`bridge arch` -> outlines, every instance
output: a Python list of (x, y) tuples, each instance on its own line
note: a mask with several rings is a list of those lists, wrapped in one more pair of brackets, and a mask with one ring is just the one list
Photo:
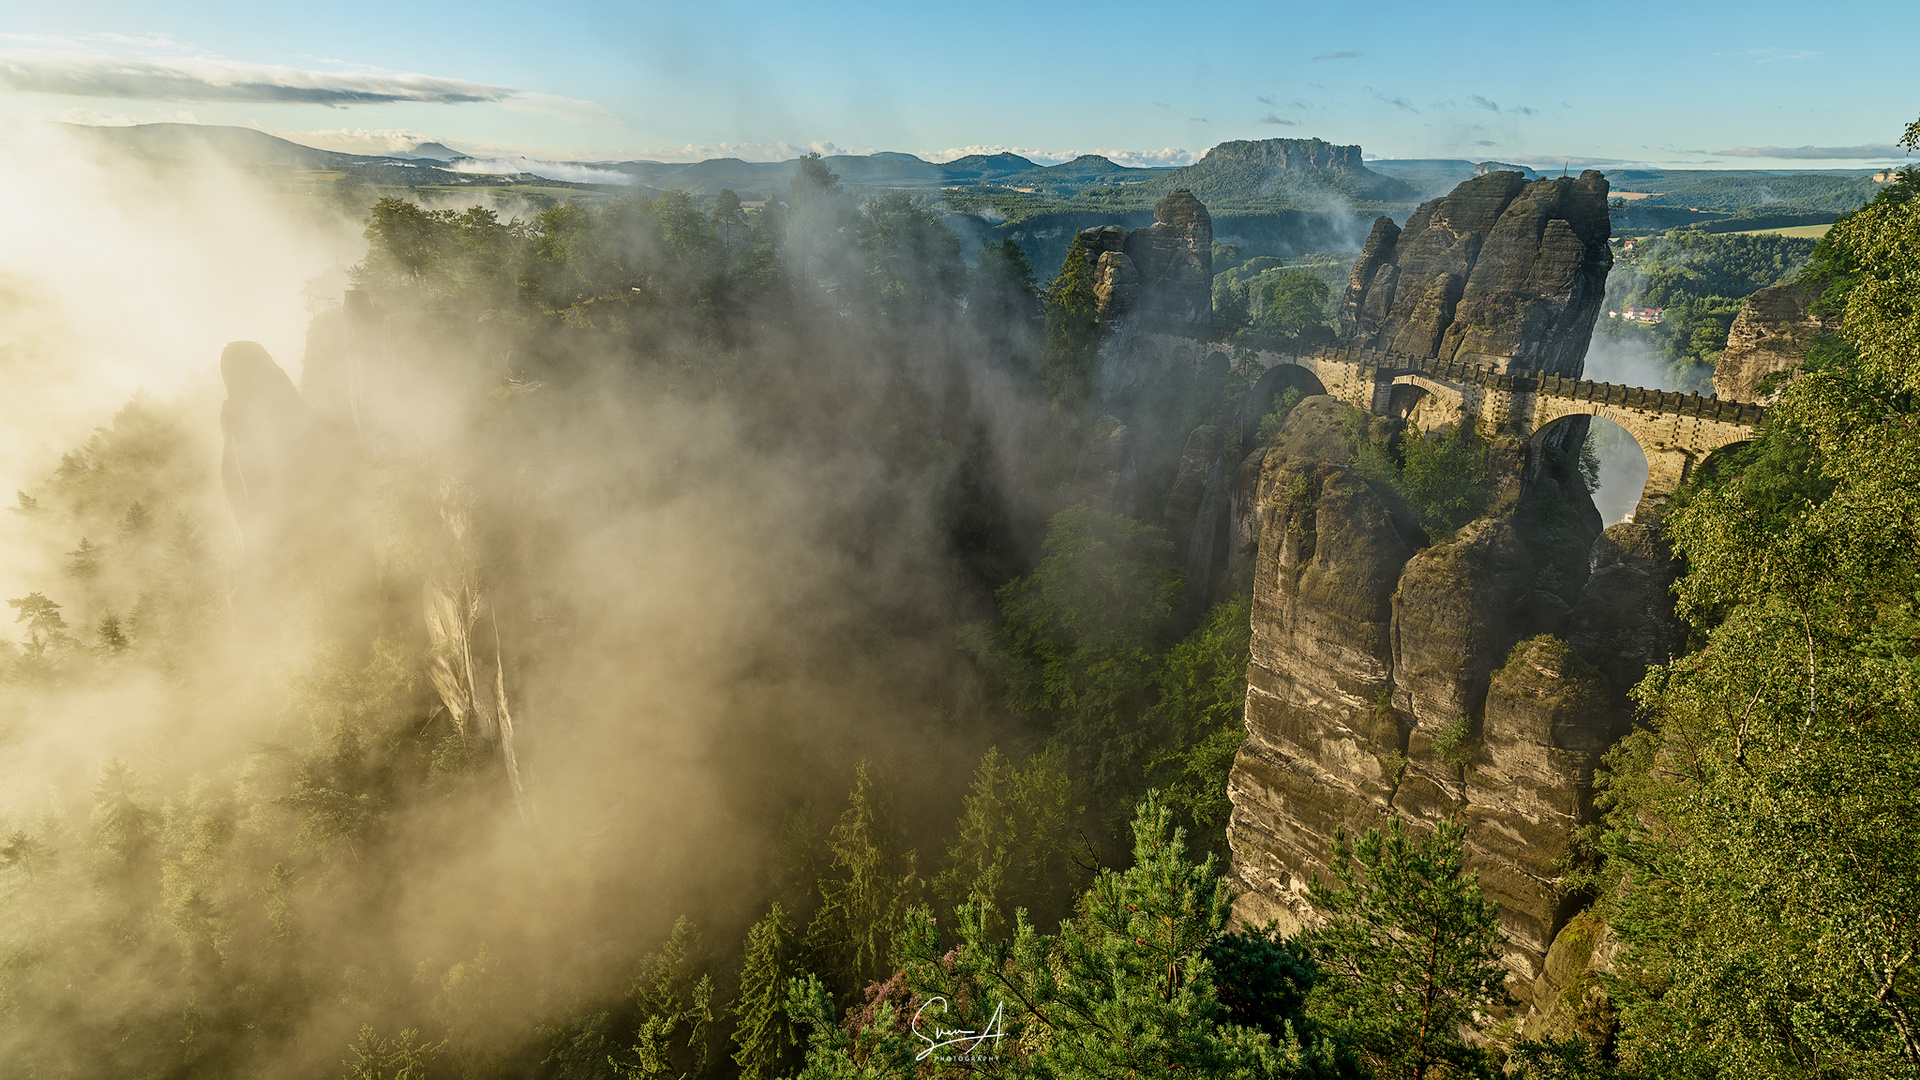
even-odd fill
[[(1649, 478), (1649, 463), (1645, 453), (1631, 432), (1607, 417), (1588, 414), (1569, 414), (1558, 418), (1541, 427), (1530, 441), (1537, 447), (1543, 448), (1554, 441), (1554, 434), (1565, 431), (1585, 420), (1584, 442), (1596, 454), (1598, 473), (1592, 499), (1605, 525), (1634, 521)], [(1558, 447), (1563, 452), (1580, 450), (1577, 445)]]
[(1312, 371), (1302, 365), (1283, 363), (1269, 368), (1255, 382), (1246, 399), (1243, 423), (1243, 437), (1250, 442), (1256, 435), (1261, 421), (1272, 408), (1275, 399), (1287, 389), (1297, 389), (1303, 397), (1328, 394), (1327, 388)]
[(1543, 447), (1557, 429), (1565, 429), (1556, 422), (1578, 415), (1604, 418), (1624, 429), (1646, 456), (1647, 478), (1634, 512), (1634, 520), (1643, 521), (1672, 495), (1712, 453), (1726, 446), (1752, 439), (1752, 428), (1748, 425), (1646, 407), (1539, 394), (1533, 396), (1530, 441)]

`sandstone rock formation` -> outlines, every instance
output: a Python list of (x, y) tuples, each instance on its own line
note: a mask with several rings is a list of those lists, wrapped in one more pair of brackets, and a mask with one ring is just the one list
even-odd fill
[[(356, 373), (360, 349), (354, 323), (375, 323), (380, 316), (349, 296), (349, 310), (315, 321), (300, 391), (260, 345), (234, 341), (220, 360), (228, 396), (222, 407), (223, 471), (227, 498), (247, 546), (243, 587), (280, 591), (317, 580), (337, 583), (326, 599), (337, 618), (361, 617), (385, 626), (410, 615), (418, 618), (428, 645), (427, 676), (462, 737), (498, 749), (510, 790), (525, 814), (523, 773), (517, 757), (509, 668), (494, 598), (488, 586), (474, 523), (474, 492), (452, 477), (441, 478), (430, 495), (441, 529), (405, 538), (374, 536), (371, 471)], [(397, 560), (418, 564), (418, 601), (398, 606), (390, 568)], [(392, 558), (399, 545), (407, 549), (405, 560)]]
[(1715, 395), (1724, 399), (1752, 402), (1760, 401), (1759, 383), (1772, 373), (1793, 371), (1804, 361), (1807, 344), (1812, 338), (1838, 330), (1838, 318), (1830, 314), (1814, 315), (1808, 310), (1819, 294), (1820, 289), (1789, 282), (1760, 290), (1749, 297), (1731, 325), (1727, 345), (1715, 365), (1713, 381)]
[(1352, 272), (1340, 315), (1342, 335), (1350, 344), (1423, 356), (1476, 358), (1502, 369), (1579, 376), (1611, 263), (1606, 180), (1599, 172), (1527, 182), (1519, 173), (1492, 172), (1460, 184), (1450, 195), (1423, 204), (1401, 229), (1386, 217), (1378, 219)]
[(1155, 224), (1130, 231), (1111, 225), (1089, 228), (1080, 233), (1088, 258), (1094, 261), (1099, 323), (1108, 328), (1129, 317), (1149, 329), (1203, 330), (1211, 326), (1212, 254), (1212, 221), (1207, 209), (1186, 189), (1177, 189), (1155, 203)]
[[(1261, 464), (1245, 743), (1231, 773), (1233, 874), (1240, 920), (1297, 927), (1312, 921), (1308, 885), (1323, 874), (1335, 830), (1359, 831), (1397, 816), (1422, 823), (1453, 817), (1467, 824), (1469, 861), (1500, 908), (1518, 985), (1531, 985), (1571, 908), (1561, 882), (1573, 835), (1592, 818), (1592, 768), (1631, 722), (1625, 690), (1684, 644), (1667, 593), (1675, 568), (1654, 526), (1617, 526), (1603, 534), (1583, 490), (1526, 463), (1506, 467), (1527, 479), (1496, 500), (1489, 515), (1432, 546), (1389, 493), (1352, 470), (1331, 430), (1339, 405), (1330, 398), (1309, 398), (1294, 409)], [(1374, 419), (1374, 440), (1391, 440), (1394, 420)]]
[(1228, 141), (1211, 148), (1199, 162), (1172, 173), (1168, 182), (1191, 190), (1203, 198), (1255, 191), (1265, 195), (1286, 194), (1300, 196), (1327, 194), (1358, 200), (1405, 203), (1417, 197), (1414, 189), (1406, 182), (1371, 171), (1364, 163), (1361, 146), (1333, 144), (1317, 138)]

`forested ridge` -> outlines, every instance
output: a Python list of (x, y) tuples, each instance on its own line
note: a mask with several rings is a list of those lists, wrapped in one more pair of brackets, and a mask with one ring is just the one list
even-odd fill
[[(1920, 181), (1911, 172), (1833, 228), (1799, 271), (1843, 327), (1818, 343), (1752, 443), (1703, 471), (1667, 512), (1691, 651), (1638, 688), (1642, 724), (1607, 757), (1598, 827), (1574, 867), (1594, 955), (1547, 1029), (1522, 1036), (1497, 925), (1451, 824), (1342, 837), (1312, 898), (1326, 923), (1296, 937), (1229, 924), (1226, 776), (1241, 739), (1249, 627), (1246, 580), (1193, 603), (1160, 512), (1183, 435), (1219, 407), (1187, 374), (1168, 372), (1130, 424), (1144, 449), (1132, 474), (1101, 464), (1116, 421), (1099, 413), (1092, 275), (1078, 245), (1045, 287), (1011, 240), (969, 251), (926, 202), (906, 192), (859, 200), (815, 156), (800, 162), (785, 203), (638, 195), (517, 220), (380, 201), (352, 301), (379, 315), (373, 338), (340, 309), (316, 317), (299, 392), (317, 410), (335, 371), (353, 408), (311, 446), (354, 446), (271, 539), (233, 534), (216, 423), (190, 403), (135, 398), (10, 509), (50, 565), (43, 588), (9, 600), (17, 635), (0, 653), (0, 745), (57, 759), (42, 724), (102, 733), (92, 777), (54, 776), (38, 807), (0, 819), (0, 1077), (643, 1077), (660, 1080), (934, 1076), (1690, 1077), (1920, 1076), (1920, 870), (1910, 842), (1920, 734)], [(528, 780), (437, 697), (419, 597), (448, 574), (447, 535), (471, 549)], [(1466, 428), (1363, 463), (1439, 536), (1470, 517), (1487, 450)], [(1215, 298), (1248, 335), (1317, 334), (1328, 291), (1316, 275), (1257, 266)], [(1783, 275), (1805, 254), (1677, 234), (1662, 249), (1706, 255), (1713, 298)], [(1664, 256), (1637, 269), (1636, 296), (1700, 277)], [(326, 366), (374, 341), (374, 368)]]

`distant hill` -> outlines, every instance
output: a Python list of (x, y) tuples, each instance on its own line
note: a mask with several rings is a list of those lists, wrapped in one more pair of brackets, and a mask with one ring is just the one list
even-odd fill
[(991, 155), (969, 155), (954, 159), (941, 164), (942, 169), (948, 177), (956, 179), (997, 179), (1040, 168), (1036, 163), (1022, 156), (1010, 153), (1002, 153)]
[(272, 167), (321, 170), (344, 168), (380, 159), (311, 148), (252, 129), (235, 127), (169, 123), (127, 126), (62, 125), (78, 136), (158, 162), (178, 162), (209, 154), (243, 167)]
[(1717, 177), (1677, 185), (1644, 201), (1654, 205), (1681, 206), (1713, 211), (1735, 211), (1760, 207), (1846, 213), (1857, 209), (1873, 198), (1879, 187), (1866, 175), (1801, 174), (1782, 176)]
[(437, 142), (430, 141), (419, 144), (406, 154), (396, 156), (406, 156), (416, 159), (434, 160), (448, 162), (469, 156)]
[(1419, 194), (1411, 184), (1373, 171), (1363, 163), (1359, 145), (1339, 145), (1315, 138), (1226, 142), (1214, 147), (1198, 162), (1156, 178), (1155, 185), (1167, 190), (1186, 187), (1211, 208), (1281, 200), (1310, 200), (1329, 195), (1357, 202), (1396, 203), (1412, 201)]

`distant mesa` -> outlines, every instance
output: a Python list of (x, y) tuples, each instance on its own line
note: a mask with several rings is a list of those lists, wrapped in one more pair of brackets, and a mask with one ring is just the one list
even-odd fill
[(1540, 175), (1537, 171), (1529, 167), (1516, 164), (1494, 161), (1484, 161), (1476, 164), (1473, 169), (1474, 176), (1482, 176), (1492, 172), (1517, 172), (1529, 179), (1535, 179)]
[(417, 144), (406, 156), (417, 159), (440, 161), (452, 161), (461, 159), (469, 156), (437, 142), (430, 141)]

